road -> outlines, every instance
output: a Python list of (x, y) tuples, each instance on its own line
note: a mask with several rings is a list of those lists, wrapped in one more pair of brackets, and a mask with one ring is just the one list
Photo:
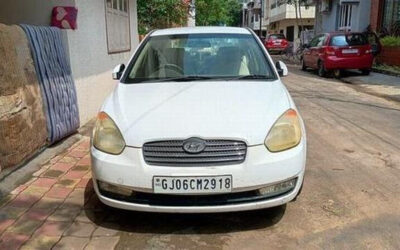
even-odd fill
[[(66, 152), (42, 167), (36, 177), (19, 189), (19, 194), (0, 211), (0, 217), (9, 218), (3, 221), (3, 239), (10, 238), (9, 243), (22, 245), (28, 249), (58, 247), (81, 249), (85, 246), (93, 249), (205, 249), (400, 249), (400, 104), (361, 92), (353, 87), (333, 79), (323, 79), (310, 72), (303, 72), (291, 66), (289, 76), (283, 78), (303, 117), (306, 125), (308, 142), (307, 168), (303, 191), (298, 200), (281, 207), (249, 212), (218, 214), (156, 214), (125, 211), (109, 208), (99, 203), (90, 186), (89, 177), (88, 140)], [(18, 211), (22, 212), (27, 210), (26, 215), (17, 215)], [(84, 200), (89, 201), (83, 206)]]
[(290, 68), (290, 75), (283, 80), (295, 101), (306, 123), (308, 142), (307, 168), (303, 192), (300, 198), (284, 207), (253, 212), (209, 215), (176, 215), (121, 213), (117, 222), (126, 225), (118, 245), (119, 249), (151, 248), (174, 249), (182, 248), (197, 249), (274, 249), (301, 248), (316, 249), (320, 248), (353, 249), (400, 249), (400, 104), (359, 92), (351, 87), (336, 80), (319, 78), (311, 72), (302, 72), (295, 68)]

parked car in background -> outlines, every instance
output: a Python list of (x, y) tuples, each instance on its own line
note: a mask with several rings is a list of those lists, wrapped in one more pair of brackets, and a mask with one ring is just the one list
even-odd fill
[(324, 76), (329, 72), (333, 72), (335, 77), (340, 77), (345, 69), (358, 69), (365, 75), (369, 74), (372, 68), (373, 58), (371, 47), (365, 34), (361, 33), (349, 32), (351, 33), (327, 33), (318, 35), (312, 39), (310, 43), (305, 46), (302, 59), (302, 69), (305, 70), (308, 68), (317, 69), (320, 76)]
[(143, 211), (179, 213), (222, 212), (259, 209), (282, 205), (296, 198), (302, 188), (306, 157), (306, 136), (303, 121), (291, 97), (280, 78), (288, 73), (285, 64), (279, 61), (275, 66), (261, 42), (251, 30), (240, 28), (216, 27), (196, 27), (157, 30), (147, 36), (127, 66), (119, 65), (114, 69), (113, 78), (120, 81), (101, 109), (94, 130), (91, 149), (93, 182), (96, 193), (103, 203), (117, 208)]
[(277, 53), (281, 53), (285, 51), (288, 47), (289, 46), (289, 42), (288, 42), (283, 34), (271, 34), (267, 36), (267, 37), (264, 41), (264, 45), (270, 53), (274, 52)]

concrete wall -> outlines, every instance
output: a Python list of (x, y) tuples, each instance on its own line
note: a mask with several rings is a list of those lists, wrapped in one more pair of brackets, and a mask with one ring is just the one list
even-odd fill
[(131, 51), (117, 54), (108, 54), (106, 35), (105, 4), (105, 0), (11, 0), (0, 0), (0, 23), (11, 24), (18, 24), (22, 23), (38, 25), (50, 25), (51, 11), (54, 6), (76, 6), (78, 9), (78, 30), (64, 30), (66, 48), (71, 64), (72, 72), (75, 80), (78, 97), (81, 125), (82, 125), (95, 116), (104, 99), (111, 91), (117, 83), (111, 79), (111, 72), (113, 67), (117, 64), (127, 62), (138, 44), (136, 0), (129, 0), (130, 18)]
[(82, 1), (77, 1), (76, 5), (78, 9), (78, 29), (74, 31), (70, 30), (67, 31), (69, 54), (78, 94), (78, 99), (80, 111), (81, 125), (90, 119), (95, 116), (103, 101), (115, 86), (116, 82), (111, 79), (111, 72), (115, 65), (122, 63), (126, 64), (138, 43), (136, 0), (129, 0), (131, 36), (131, 51), (122, 53), (112, 54), (108, 54), (106, 31), (105, 8), (103, 0), (86, 0)]
[(55, 6), (75, 6), (75, 0), (0, 0), (0, 23), (9, 24), (19, 24), (21, 23), (39, 25), (50, 25), (51, 16), (52, 8)]

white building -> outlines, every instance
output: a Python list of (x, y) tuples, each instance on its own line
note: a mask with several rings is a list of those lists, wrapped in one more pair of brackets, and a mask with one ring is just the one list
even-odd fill
[(293, 41), (300, 36), (300, 33), (302, 29), (312, 30), (314, 27), (315, 7), (310, 0), (310, 5), (300, 7), (300, 12), (297, 7), (297, 19), (296, 16), (296, 10), (295, 5), (287, 4), (286, 1), (278, 0), (263, 0), (265, 8), (264, 15), (265, 20), (264, 22), (268, 24), (268, 33), (283, 33), (289, 41)]
[(260, 10), (264, 9), (264, 1), (262, 0), (244, 0), (243, 3), (242, 12), (243, 10), (242, 22), (242, 26), (247, 27), (248, 27), (253, 30), (259, 35), (260, 27), (262, 27), (263, 35), (265, 36), (268, 26), (269, 25), (265, 22), (266, 20), (264, 16), (264, 10), (263, 12)]

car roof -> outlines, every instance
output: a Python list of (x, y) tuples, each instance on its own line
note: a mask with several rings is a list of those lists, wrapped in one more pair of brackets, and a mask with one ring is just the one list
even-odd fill
[(213, 26), (203, 27), (199, 26), (197, 27), (190, 27), (172, 28), (157, 30), (154, 31), (150, 36), (174, 35), (181, 34), (214, 34), (218, 33), (219, 34), (251, 34), (251, 33), (248, 29), (244, 28), (234, 27), (225, 27), (219, 26), (211, 27)]

